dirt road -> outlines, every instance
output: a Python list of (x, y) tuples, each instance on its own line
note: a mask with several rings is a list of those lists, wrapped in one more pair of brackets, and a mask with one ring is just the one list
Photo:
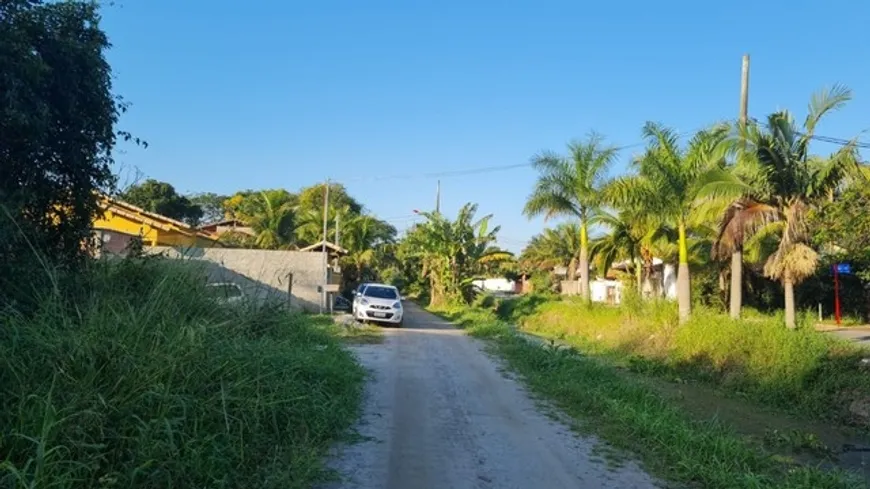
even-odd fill
[(655, 487), (652, 478), (631, 463), (613, 470), (594, 454), (595, 440), (576, 436), (566, 427), (543, 414), (518, 383), (505, 377), (496, 362), (482, 351), (482, 344), (413, 304), (407, 304), (404, 329), (386, 329), (384, 344), (358, 346), (356, 351), (362, 363), (373, 372), (367, 389), (362, 420), (357, 428), (365, 441), (340, 448), (331, 465), (344, 477), (343, 481), (329, 485), (328, 489), (480, 489), (647, 488)]

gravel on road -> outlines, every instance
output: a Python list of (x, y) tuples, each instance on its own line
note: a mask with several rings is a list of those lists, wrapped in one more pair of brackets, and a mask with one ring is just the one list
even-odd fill
[(577, 435), (568, 427), (542, 412), (518, 382), (503, 375), (499, 364), (483, 351), (483, 343), (467, 336), (445, 321), (410, 303), (406, 307), (404, 328), (384, 330), (385, 340), (382, 344), (354, 346), (355, 354), (372, 375), (366, 391), (362, 417), (356, 429), (363, 441), (338, 447), (329, 465), (343, 477), (341, 481), (328, 484), (323, 489), (483, 489), (656, 488), (655, 480), (632, 462), (613, 468), (595, 454), (596, 439)]

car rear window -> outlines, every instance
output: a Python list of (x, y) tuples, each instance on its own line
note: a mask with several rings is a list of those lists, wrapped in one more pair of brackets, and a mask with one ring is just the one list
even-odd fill
[(387, 287), (375, 286), (368, 286), (365, 290), (364, 295), (368, 297), (384, 299), (397, 299), (398, 295), (395, 289)]

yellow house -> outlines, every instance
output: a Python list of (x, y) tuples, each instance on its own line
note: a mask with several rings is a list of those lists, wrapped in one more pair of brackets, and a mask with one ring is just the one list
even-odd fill
[(117, 239), (123, 237), (130, 238), (140, 236), (145, 246), (202, 247), (219, 247), (217, 236), (190, 226), (180, 221), (147, 211), (131, 204), (103, 195), (100, 200), (100, 207), (103, 212), (102, 216), (98, 216), (93, 224), (94, 231), (107, 246), (111, 238), (117, 243), (130, 240)]

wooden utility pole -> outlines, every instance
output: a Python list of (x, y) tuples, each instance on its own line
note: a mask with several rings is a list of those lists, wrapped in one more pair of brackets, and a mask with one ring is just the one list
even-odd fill
[(740, 105), (740, 123), (745, 126), (748, 121), (748, 107), (749, 85), (749, 78), (750, 58), (748, 54), (744, 54), (742, 61), (741, 94)]
[[(739, 229), (740, 237), (736, 240), (735, 247), (731, 257), (731, 270), (730, 299), (729, 310), (731, 318), (735, 319), (739, 319), (741, 313), (742, 303), (742, 263), (743, 241), (743, 229)], [(750, 63), (750, 59), (748, 54), (744, 54), (742, 61), (742, 68), (740, 102), (739, 128), (741, 136), (745, 138), (745, 133), (748, 122), (749, 71)], [(741, 149), (746, 150), (745, 139)]]
[(436, 213), (440, 213), (440, 199), (441, 191), (440, 180), (437, 181), (436, 194), (436, 202), (435, 211)]

